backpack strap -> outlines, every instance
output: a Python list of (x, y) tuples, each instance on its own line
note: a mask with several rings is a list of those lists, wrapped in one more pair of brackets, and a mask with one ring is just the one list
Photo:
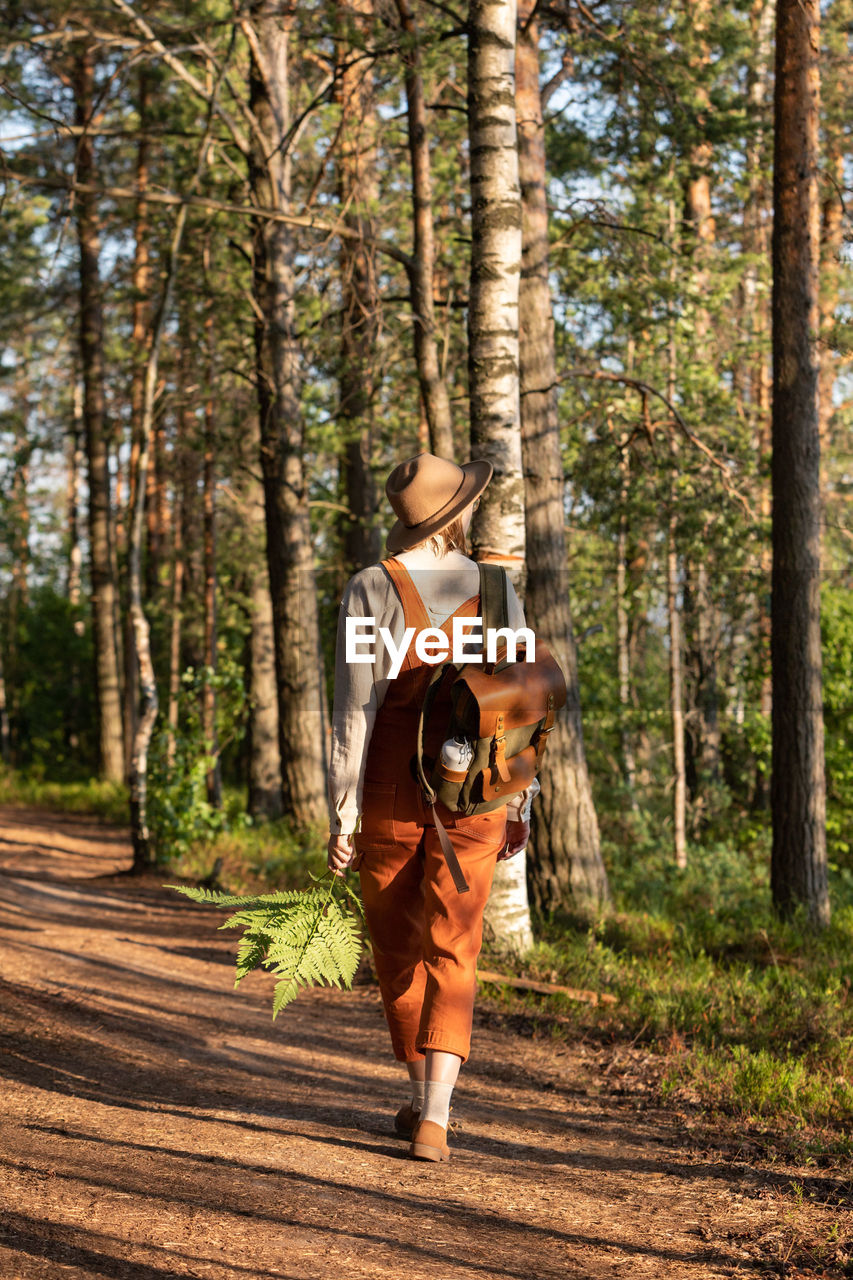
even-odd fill
[(480, 563), (478, 566), (480, 577), (481, 616), (483, 620), (484, 640), (484, 652), (485, 650), (485, 634), (487, 630), (509, 626), (508, 603), (507, 574), (504, 568), (496, 564)]
[(450, 665), (449, 661), (436, 668), (431, 678), (420, 713), (417, 732), (415, 761), (417, 774), (425, 803), (430, 807), (437, 835), (456, 889), (460, 893), (468, 892), (469, 888), (451, 840), (437, 813), (435, 806), (436, 795), (425, 775), (423, 760), (424, 726), (444, 674)]

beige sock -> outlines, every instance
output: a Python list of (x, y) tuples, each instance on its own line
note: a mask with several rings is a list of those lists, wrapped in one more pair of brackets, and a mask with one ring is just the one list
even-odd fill
[(425, 1092), (424, 1103), (420, 1117), (420, 1122), (433, 1121), (446, 1129), (449, 1120), (450, 1100), (454, 1085), (436, 1081), (427, 1081), (425, 1085)]

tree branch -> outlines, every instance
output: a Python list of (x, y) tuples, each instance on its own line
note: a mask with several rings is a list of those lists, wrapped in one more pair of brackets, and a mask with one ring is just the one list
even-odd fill
[[(412, 257), (394, 245), (381, 239), (369, 236), (340, 222), (326, 222), (304, 215), (288, 214), (272, 209), (220, 201), (205, 197), (195, 196), (185, 197), (167, 192), (158, 192), (147, 189), (143, 198), (150, 203), (172, 206), (184, 205), (215, 212), (278, 222), (331, 236), (360, 241), (398, 262), (409, 272), (413, 266)], [(39, 187), (78, 193), (94, 194), (108, 199), (139, 201), (140, 193), (137, 187), (117, 187), (75, 183), (65, 179), (42, 176), (34, 177), (14, 171), (3, 165), (0, 159), (0, 176), (28, 187)]]
[(672, 416), (672, 420), (691, 445), (711, 462), (720, 473), (725, 491), (740, 504), (745, 513), (752, 521), (756, 517), (748, 501), (732, 483), (727, 463), (716, 456), (687, 423), (677, 408), (666, 395), (650, 384), (627, 375), (612, 373), (602, 370), (590, 370), (575, 368), (566, 371), (556, 379), (555, 383), (543, 388), (528, 388), (522, 395), (544, 394), (570, 378), (588, 378), (593, 380), (614, 382), (632, 387), (646, 396), (655, 397), (665, 405)]

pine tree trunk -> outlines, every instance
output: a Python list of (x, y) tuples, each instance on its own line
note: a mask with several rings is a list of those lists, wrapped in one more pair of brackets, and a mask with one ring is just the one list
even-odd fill
[[(166, 754), (168, 767), (173, 767), (176, 756), (176, 737), (178, 729), (180, 704), (181, 646), (183, 614), (184, 564), (183, 545), (183, 526), (184, 485), (179, 482), (176, 486), (175, 508), (172, 518), (173, 541), (172, 546), (172, 564), (169, 641), (169, 670), (167, 716), (167, 739)], [(175, 450), (180, 456), (180, 443)]]
[[(114, 538), (108, 463), (109, 442), (104, 399), (102, 292), (99, 271), (100, 242), (96, 196), (83, 190), (76, 195), (75, 211), (79, 248), (80, 308), (80, 345), (84, 392), (83, 405), (88, 471), (91, 590), (101, 773), (105, 778), (120, 782), (125, 776), (122, 709), (117, 637), (117, 594), (113, 552)], [(75, 100), (75, 124), (81, 129), (89, 123), (94, 101), (94, 55), (90, 46), (77, 53), (72, 71)], [(77, 182), (92, 186), (97, 180), (92, 139), (84, 133), (79, 138), (76, 163)]]
[[(140, 124), (136, 158), (136, 181), (137, 197), (134, 232), (134, 256), (132, 276), (132, 324), (131, 337), (133, 368), (131, 382), (131, 446), (129, 466), (128, 528), (132, 521), (136, 498), (135, 487), (138, 478), (139, 456), (143, 427), (145, 370), (150, 332), (150, 285), (149, 220), (146, 196), (148, 184), (148, 74), (142, 69), (139, 78), (137, 108)], [(125, 614), (124, 635), (125, 707), (125, 753), (129, 772), (134, 740), (138, 731), (139, 680), (132, 621), (129, 608)], [(149, 542), (146, 564), (146, 597), (153, 602), (157, 583), (157, 562)], [(154, 468), (149, 466), (149, 482)]]
[[(217, 668), (216, 483), (215, 453), (216, 449), (216, 422), (213, 396), (216, 383), (216, 346), (212, 300), (209, 300), (205, 320), (205, 334), (208, 357), (207, 382), (204, 416), (203, 505), (204, 607), (204, 633), (205, 667), (208, 673), (204, 680), (202, 714), (203, 732), (207, 748), (215, 757), (215, 763), (206, 776), (207, 800), (214, 808), (222, 808), (221, 766), (216, 721), (217, 699), (213, 681)], [(209, 255), (205, 249), (205, 275), (209, 277)]]
[(521, 420), (526, 526), (526, 622), (553, 652), (566, 677), (569, 697), (552, 733), (540, 773), (542, 791), (533, 808), (533, 842), (528, 875), (534, 900), (541, 912), (551, 910), (569, 901), (585, 910), (602, 904), (609, 896), (583, 742), (576, 654), (570, 607), (564, 508), (564, 482), (560, 442), (554, 336), (548, 269), (548, 223), (544, 129), (539, 78), (538, 28), (533, 15), (533, 0), (522, 0), (518, 13), (520, 31), (516, 59), (516, 105), (523, 232), (519, 299)]
[(820, 320), (818, 290), (820, 231), (818, 114), (819, 110), (819, 0), (778, 0), (776, 36), (773, 265), (773, 451), (772, 456), (773, 534), (772, 612), (773, 728), (771, 803), (773, 822), (771, 879), (774, 907), (783, 914), (802, 903), (815, 926), (826, 926), (830, 916), (827, 877), (820, 617), (820, 441), (818, 333)]
[[(521, 248), (521, 213), (514, 100), (515, 3), (507, 0), (494, 4), (471, 0), (468, 25), (468, 119), (471, 166), (472, 238), (468, 324), (471, 457), (486, 457), (494, 466), (494, 476), (484, 495), (472, 527), (472, 540), (476, 558), (504, 563), (519, 587), (524, 561), (524, 486), (521, 471), (518, 346), (518, 295)], [(500, 946), (523, 950), (532, 945), (525, 868), (519, 856), (497, 864), (492, 898), (486, 909), (486, 924)]]
[(66, 585), (66, 593), (70, 605), (76, 610), (80, 603), (82, 568), (82, 552), (80, 544), (79, 509), (79, 494), (83, 457), (82, 441), (84, 432), (83, 413), (83, 389), (79, 378), (75, 377), (72, 392), (72, 421), (68, 436), (68, 469), (66, 506), (67, 516), (68, 558)]
[(669, 649), (670, 700), (673, 755), (672, 773), (674, 850), (676, 865), (683, 870), (687, 865), (686, 828), (686, 786), (683, 697), (683, 676), (681, 624), (677, 598), (678, 586), (677, 523), (673, 512), (669, 518), (667, 530), (667, 606)]
[(372, 419), (376, 380), (379, 303), (375, 249), (367, 241), (375, 233), (372, 215), (379, 198), (376, 165), (377, 126), (371, 73), (360, 60), (354, 61), (355, 48), (369, 45), (372, 27), (372, 0), (353, 0), (337, 9), (342, 29), (338, 52), (338, 99), (342, 120), (338, 138), (337, 157), (339, 198), (347, 226), (361, 235), (363, 240), (343, 238), (339, 254), (341, 285), (341, 331), (338, 422), (343, 443), (341, 465), (347, 514), (343, 519), (343, 547), (347, 577), (379, 559), (381, 554), (381, 532), (374, 522), (379, 504), (371, 464)]
[[(758, 478), (757, 509), (764, 525), (769, 527), (771, 515), (769, 474), (771, 399), (771, 377), (769, 311), (760, 293), (762, 273), (759, 263), (769, 260), (769, 229), (771, 222), (771, 192), (769, 188), (767, 151), (773, 120), (765, 121), (766, 105), (772, 86), (775, 0), (753, 0), (750, 23), (754, 54), (748, 70), (747, 95), (750, 115), (757, 126), (746, 147), (748, 192), (744, 218), (746, 251), (756, 259), (745, 271), (743, 328), (749, 339), (750, 363), (748, 372), (749, 402), (749, 420), (752, 426)], [(768, 606), (772, 565), (771, 549), (763, 538), (760, 553), (760, 584), (753, 603), (762, 675), (759, 707), (761, 715), (769, 722), (772, 712), (772, 682), (770, 670), (770, 616)], [(769, 779), (757, 767), (753, 774), (751, 805), (756, 810), (769, 808)]]
[(253, 817), (276, 819), (282, 816), (281, 766), (278, 733), (278, 711), (272, 602), (270, 594), (266, 550), (266, 530), (263, 487), (255, 473), (256, 461), (260, 454), (258, 417), (254, 414), (245, 438), (244, 464), (241, 469), (240, 508), (247, 552), (245, 563), (245, 592), (249, 602), (250, 634), (247, 649), (247, 684), (249, 691), (249, 717), (247, 730), (248, 780), (247, 808)]
[(620, 715), (620, 735), (623, 779), (627, 790), (632, 811), (637, 809), (636, 784), (637, 767), (632, 733), (629, 721), (632, 713), (631, 677), (630, 628), (628, 598), (627, 549), (628, 530), (627, 503), (629, 488), (629, 469), (630, 463), (627, 450), (623, 450), (620, 462), (621, 483), (619, 524), (617, 538), (616, 605), (617, 670), (618, 676)]
[(437, 343), (434, 304), (435, 285), (434, 274), (435, 253), (430, 150), (418, 29), (408, 0), (396, 0), (405, 39), (403, 50), (408, 126), (408, 142), (412, 180), (413, 230), (413, 263), (409, 275), (410, 294), (414, 321), (413, 329), (415, 357), (423, 408), (428, 426), (430, 451), (438, 456), (453, 460), (454, 452), (451, 409), (446, 381), (441, 370)]
[[(254, 226), (254, 265), (253, 288), (256, 310), (257, 380), (261, 429), (261, 458), (264, 477), (268, 557), (275, 635), (283, 793), (286, 813), (300, 823), (324, 822), (326, 813), (325, 775), (327, 756), (324, 723), (320, 641), (304, 456), (305, 442), (299, 395), (300, 355), (294, 331), (295, 276), (292, 231), (283, 224), (259, 219)], [(249, 177), (254, 201), (260, 207), (291, 211), (291, 157), (284, 144), (290, 123), (288, 45), (294, 7), (271, 0), (256, 0), (250, 7), (252, 25), (251, 106), (264, 138), (262, 148), (254, 138)]]
[(0, 637), (0, 757), (5, 765), (10, 766), (12, 762), (12, 755), (10, 725), (9, 720), (3, 657), (3, 646), (2, 637)]

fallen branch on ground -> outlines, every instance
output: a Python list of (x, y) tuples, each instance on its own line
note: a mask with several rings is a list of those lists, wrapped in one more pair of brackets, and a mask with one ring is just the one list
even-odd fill
[(617, 1003), (617, 998), (609, 993), (601, 993), (540, 981), (499, 974), (489, 971), (477, 970), (478, 981), (511, 986), (518, 989), (533, 991), (542, 994), (563, 994), (576, 1001), (592, 1005), (606, 1004), (611, 1005)]

